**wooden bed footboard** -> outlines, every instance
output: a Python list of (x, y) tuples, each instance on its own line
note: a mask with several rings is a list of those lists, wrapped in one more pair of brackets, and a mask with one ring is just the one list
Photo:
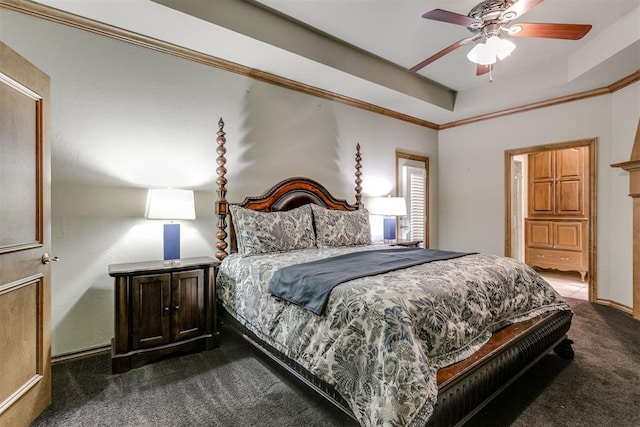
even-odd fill
[(555, 311), (546, 313), (528, 321), (513, 324), (494, 333), (489, 341), (477, 352), (470, 357), (453, 365), (438, 370), (438, 400), (428, 426), (442, 426), (463, 424), (543, 357), (552, 350), (565, 358), (567, 354), (560, 354), (557, 349), (566, 341), (572, 318), (572, 311)]
[[(510, 325), (493, 334), (490, 340), (477, 352), (469, 358), (438, 371), (438, 399), (432, 416), (429, 420), (427, 426), (453, 426), (463, 424), (543, 357), (553, 350), (562, 357), (569, 357), (568, 353), (563, 353), (558, 349), (568, 345), (566, 335), (570, 327), (572, 316), (571, 311), (556, 311), (546, 313), (530, 320)], [(301, 383), (355, 420), (348, 404), (332, 386), (318, 379), (301, 366), (261, 339), (254, 333), (231, 316), (223, 307), (219, 307), (218, 312), (223, 323), (227, 324), (263, 356)]]

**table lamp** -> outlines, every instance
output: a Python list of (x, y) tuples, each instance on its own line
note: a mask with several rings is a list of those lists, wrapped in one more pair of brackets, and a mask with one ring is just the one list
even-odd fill
[(372, 215), (380, 215), (384, 216), (384, 232), (383, 237), (386, 243), (396, 239), (396, 217), (406, 215), (406, 202), (404, 197), (376, 197), (371, 200), (369, 211)]
[[(150, 219), (181, 220), (185, 219), (192, 220), (196, 219), (195, 212), (194, 194), (192, 190), (168, 189), (149, 189), (147, 199), (146, 218)], [(164, 223), (164, 233), (163, 237), (164, 251), (164, 260), (176, 261), (180, 259), (180, 223)]]

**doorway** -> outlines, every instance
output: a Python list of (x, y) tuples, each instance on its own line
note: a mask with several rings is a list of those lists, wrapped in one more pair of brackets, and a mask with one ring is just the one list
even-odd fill
[[(536, 267), (565, 296), (587, 299), (594, 303), (597, 298), (596, 220), (597, 216), (597, 139), (581, 140), (527, 147), (505, 151), (505, 256), (513, 257)], [(583, 179), (579, 183), (563, 174), (561, 160), (566, 159), (566, 153), (582, 153)], [(581, 203), (575, 205), (576, 213), (567, 213), (562, 197), (568, 194), (579, 195)], [(575, 267), (576, 271), (582, 270), (580, 275), (571, 271), (575, 268), (559, 265), (564, 262), (572, 262), (581, 258), (584, 267)], [(558, 157), (558, 177), (555, 173), (556, 166), (554, 155)], [(559, 216), (554, 216), (553, 209), (560, 210)], [(547, 170), (551, 172), (549, 178), (545, 177)], [(539, 169), (544, 169), (545, 173), (540, 174)], [(539, 160), (544, 159), (541, 168)], [(570, 292), (573, 287), (575, 295)], [(560, 207), (554, 208), (555, 203)]]

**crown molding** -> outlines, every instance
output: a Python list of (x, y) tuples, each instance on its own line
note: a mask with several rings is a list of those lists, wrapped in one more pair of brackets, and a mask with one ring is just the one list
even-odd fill
[(420, 126), (439, 131), (482, 121), (575, 101), (597, 96), (609, 94), (628, 86), (640, 80), (640, 69), (616, 82), (604, 87), (566, 96), (560, 97), (459, 120), (443, 124), (439, 124), (326, 90), (232, 62), (224, 59), (202, 53), (137, 33), (103, 23), (28, 0), (0, 0), (0, 7), (49, 21), (132, 44), (248, 77), (271, 84), (347, 105)]
[(481, 121), (509, 115), (557, 105), (565, 103), (577, 101), (597, 96), (611, 94), (628, 86), (640, 80), (640, 69), (635, 72), (607, 86), (600, 88), (560, 97), (503, 110), (439, 125), (439, 130), (449, 129), (453, 127), (465, 125)]

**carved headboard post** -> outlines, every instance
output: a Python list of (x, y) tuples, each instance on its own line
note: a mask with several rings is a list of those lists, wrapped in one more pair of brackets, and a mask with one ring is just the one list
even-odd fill
[(226, 200), (226, 188), (227, 180), (225, 177), (227, 171), (225, 167), (226, 161), (225, 155), (227, 149), (223, 146), (226, 142), (223, 119), (221, 117), (218, 123), (219, 129), (217, 133), (217, 145), (216, 153), (218, 154), (217, 161), (217, 167), (216, 172), (218, 176), (216, 180), (218, 188), (217, 192), (216, 213), (218, 216), (218, 231), (216, 234), (218, 241), (216, 244), (218, 251), (215, 255), (218, 260), (224, 259), (228, 254), (226, 250), (227, 244), (226, 240), (227, 234), (226, 228), (227, 226), (226, 220), (228, 213), (228, 203)]
[(362, 209), (363, 207), (361, 200), (361, 193), (362, 189), (361, 185), (362, 181), (361, 176), (362, 175), (361, 168), (362, 170), (361, 162), (360, 145), (358, 142), (356, 146), (355, 163), (355, 177), (356, 175), (355, 184), (356, 184), (355, 189), (356, 194), (355, 195), (356, 202), (358, 209)]

